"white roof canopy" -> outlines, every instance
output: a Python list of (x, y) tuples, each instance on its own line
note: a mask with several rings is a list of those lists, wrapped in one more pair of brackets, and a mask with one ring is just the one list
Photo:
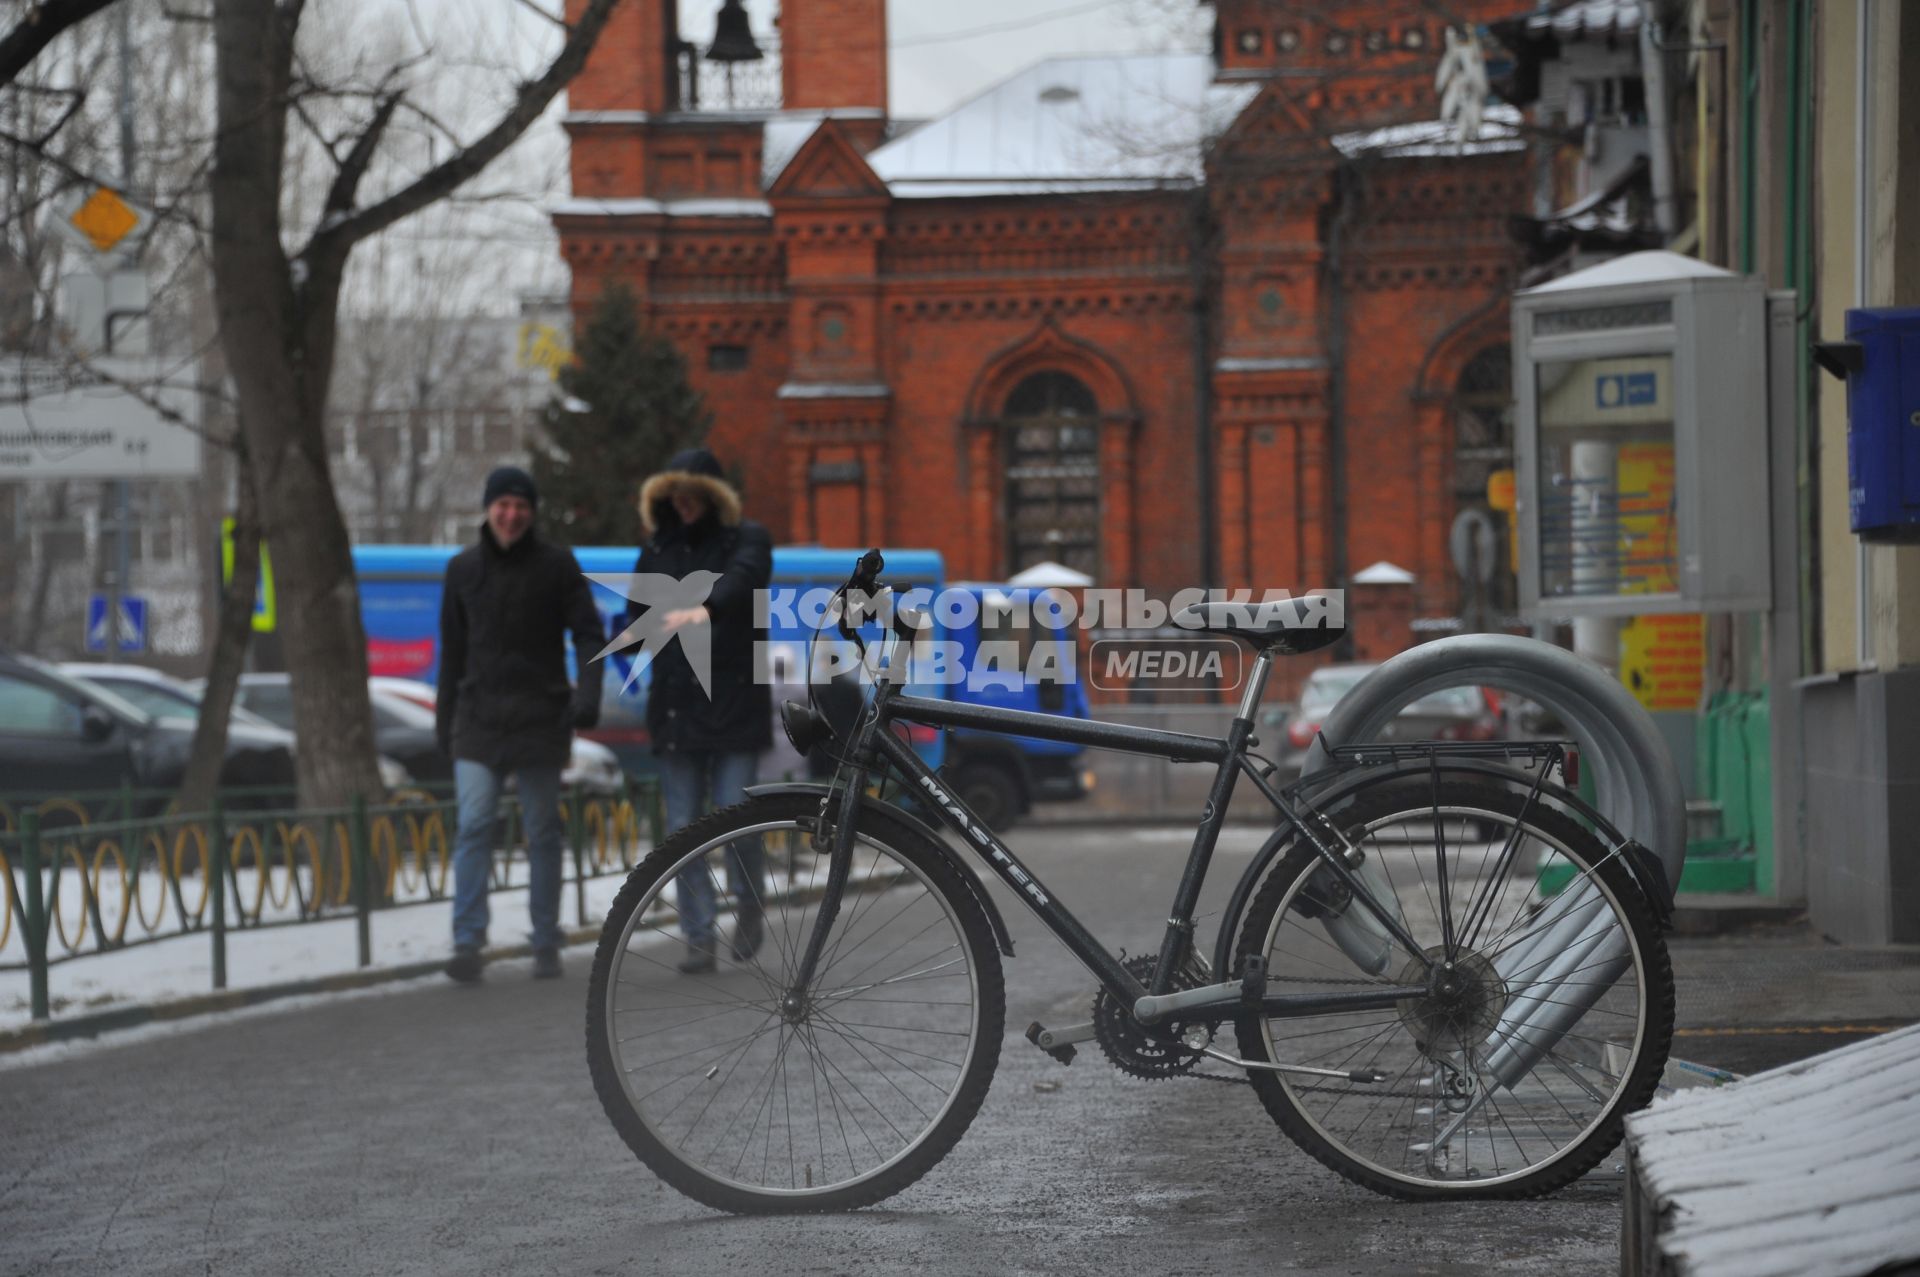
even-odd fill
[(1397, 586), (1414, 584), (1416, 578), (1412, 572), (1382, 559), (1357, 572), (1352, 579), (1355, 585), (1382, 585)]
[(1044, 561), (1025, 569), (1011, 577), (1007, 584), (1014, 587), (1039, 589), (1050, 588), (1080, 589), (1094, 586), (1094, 577), (1054, 561)]
[(1205, 54), (1144, 54), (1053, 58), (1027, 68), (947, 113), (876, 149), (867, 158), (874, 171), (900, 194), (1025, 194), (1034, 183), (1078, 189), (1136, 189), (1157, 184), (1189, 185), (1202, 179), (1203, 145), (1225, 128), (1257, 91), (1253, 85), (1215, 85), (1213, 60)]

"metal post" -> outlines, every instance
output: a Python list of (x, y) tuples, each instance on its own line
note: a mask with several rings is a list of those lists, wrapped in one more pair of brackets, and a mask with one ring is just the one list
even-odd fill
[[(212, 985), (215, 990), (223, 990), (227, 987), (226, 920), (226, 894), (228, 882), (230, 850), (221, 802), (217, 796), (211, 802), (209, 811), (211, 863), (206, 867), (210, 877), (209, 887), (212, 894)], [(256, 867), (261, 872), (265, 871), (264, 864)]]
[(25, 880), (25, 902), (24, 937), (26, 942), (30, 977), (30, 1013), (33, 1020), (44, 1021), (50, 1018), (46, 948), (49, 926), (44, 903), (41, 875), (39, 828), (39, 813), (29, 810), (21, 814), (22, 864)]
[(349, 830), (351, 851), (354, 901), (356, 914), (357, 964), (363, 968), (371, 965), (370, 921), (371, 901), (369, 829), (365, 801), (362, 795), (355, 794), (351, 801)]
[(585, 829), (583, 799), (577, 787), (568, 799), (569, 827), (569, 838), (573, 859), (577, 925), (585, 927), (587, 919), (585, 891), (586, 874), (584, 861)]
[[(123, 477), (111, 483), (114, 548), (114, 564), (109, 579), (105, 624), (106, 638), (104, 659), (107, 664), (117, 663), (120, 655), (120, 612), (128, 581), (130, 558), (128, 539), (129, 507), (129, 483)], [(130, 6), (121, 5), (118, 14), (119, 83), (117, 96), (120, 131), (122, 186), (130, 195), (135, 166), (135, 137), (131, 81), (132, 65)], [(110, 310), (104, 318), (103, 349), (111, 354), (113, 347), (112, 314)]]

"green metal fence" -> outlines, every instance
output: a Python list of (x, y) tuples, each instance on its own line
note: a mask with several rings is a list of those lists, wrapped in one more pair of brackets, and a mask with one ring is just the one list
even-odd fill
[[(396, 801), (328, 810), (262, 806), (263, 795), (225, 793), (206, 814), (137, 816), (143, 796), (131, 791), (4, 802), (0, 820), (0, 971), (28, 971), (32, 1018), (49, 1019), (48, 970), (57, 965), (189, 936), (201, 936), (211, 945), (212, 989), (227, 988), (227, 940), (231, 934), (351, 918), (356, 920), (358, 965), (371, 965), (370, 917), (377, 911), (438, 903), (450, 899), (455, 803), (423, 793)], [(637, 781), (616, 794), (571, 790), (560, 799), (577, 920), (586, 925), (586, 882), (625, 873), (662, 839), (663, 813), (657, 784)], [(500, 835), (495, 841), (489, 890), (507, 888), (522, 841), (519, 802), (510, 794), (502, 803)]]

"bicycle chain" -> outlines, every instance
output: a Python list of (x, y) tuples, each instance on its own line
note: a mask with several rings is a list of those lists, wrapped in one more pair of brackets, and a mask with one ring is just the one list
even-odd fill
[[(1378, 980), (1349, 978), (1343, 979), (1269, 976), (1268, 983), (1291, 983), (1325, 985), (1353, 985), (1360, 986), (1379, 984)], [(1248, 1076), (1225, 1076), (1214, 1074), (1204, 1074), (1189, 1071), (1178, 1075), (1200, 1081), (1234, 1085), (1252, 1085)], [(1306, 1093), (1330, 1093), (1346, 1095), (1353, 1094), (1351, 1090), (1330, 1086), (1295, 1086), (1296, 1091)], [(1364, 1094), (1392, 1098), (1425, 1098), (1426, 1092), (1368, 1091)]]

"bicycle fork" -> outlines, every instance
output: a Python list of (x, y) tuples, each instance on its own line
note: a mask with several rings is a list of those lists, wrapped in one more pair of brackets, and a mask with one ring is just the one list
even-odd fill
[(874, 718), (870, 707), (854, 734), (855, 748), (849, 753), (852, 773), (844, 787), (823, 804), (823, 808), (836, 799), (839, 808), (831, 817), (832, 847), (829, 856), (828, 875), (807, 945), (780, 1002), (783, 1016), (792, 1023), (805, 1017), (810, 1003), (808, 994), (843, 900), (852, 865), (857, 814), (873, 756), (868, 741)]

